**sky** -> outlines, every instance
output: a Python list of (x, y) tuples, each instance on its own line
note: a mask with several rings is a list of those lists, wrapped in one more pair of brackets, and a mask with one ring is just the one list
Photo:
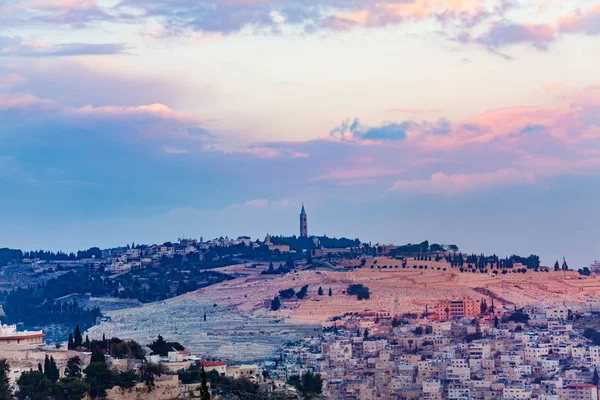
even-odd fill
[(72, 251), (93, 246), (108, 247), (132, 243), (158, 243), (182, 237), (297, 235), (301, 203), (306, 205), (310, 234), (357, 238), (374, 243), (455, 242), (464, 252), (539, 255), (546, 266), (565, 256), (571, 267), (583, 267), (600, 256), (600, 0), (555, 0), (523, 2), (496, 0), (2, 0), (0, 10), (0, 247)]

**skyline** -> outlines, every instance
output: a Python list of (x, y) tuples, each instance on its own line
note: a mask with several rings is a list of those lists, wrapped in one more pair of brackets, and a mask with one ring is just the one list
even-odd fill
[(290, 0), (158, 1), (34, 0), (4, 2), (0, 7), (0, 175), (0, 247), (72, 251), (97, 245), (108, 247), (133, 241), (150, 243), (182, 236), (297, 234), (297, 210), (304, 201), (310, 214), (310, 234), (355, 237), (375, 243), (405, 243), (418, 240), (457, 244), (468, 252), (538, 254), (546, 266), (563, 257), (578, 268), (598, 259), (600, 216), (600, 84), (596, 70), (600, 62), (600, 2), (589, 0), (516, 4), (505, 1), (459, 0), (382, 1), (378, 0)]

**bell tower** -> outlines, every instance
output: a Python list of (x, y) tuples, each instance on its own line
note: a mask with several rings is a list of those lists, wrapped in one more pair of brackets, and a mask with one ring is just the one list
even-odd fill
[(305, 211), (304, 204), (302, 204), (302, 207), (300, 215), (300, 237), (304, 237), (304, 238), (308, 237), (308, 232), (307, 215)]

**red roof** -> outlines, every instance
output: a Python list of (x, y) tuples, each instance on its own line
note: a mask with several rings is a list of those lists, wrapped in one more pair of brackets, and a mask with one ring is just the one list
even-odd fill
[(570, 384), (566, 387), (573, 388), (591, 388), (595, 387), (595, 385), (586, 383), (572, 383), (574, 384)]
[(201, 364), (203, 367), (211, 367), (226, 366), (226, 363), (225, 363), (221, 361), (210, 361), (203, 360), (202, 359)]

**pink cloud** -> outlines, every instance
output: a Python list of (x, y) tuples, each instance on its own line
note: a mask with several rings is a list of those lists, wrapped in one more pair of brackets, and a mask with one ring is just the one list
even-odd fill
[(559, 31), (566, 33), (582, 33), (590, 35), (600, 35), (600, 4), (596, 4), (584, 10), (575, 10), (559, 18), (557, 23)]
[(261, 159), (267, 159), (276, 158), (281, 156), (281, 152), (279, 150), (268, 147), (253, 146), (255, 147), (249, 147), (236, 150), (235, 152), (239, 153), (248, 154)]
[(404, 169), (398, 169), (374, 166), (366, 166), (368, 167), (352, 168), (339, 168), (333, 169), (313, 179), (316, 181), (335, 180), (342, 181), (362, 181), (375, 178), (393, 176), (400, 174)]
[(389, 191), (415, 193), (444, 194), (456, 194), (472, 190), (483, 187), (492, 187), (503, 186), (516, 183), (531, 183), (535, 182), (535, 175), (530, 172), (526, 172), (508, 168), (486, 173), (456, 174), (452, 174), (448, 175), (442, 172), (438, 172), (433, 174), (430, 179), (424, 180), (399, 180), (394, 183)]
[(25, 112), (28, 111), (34, 111), (38, 109), (47, 110), (56, 109), (57, 105), (54, 101), (47, 99), (42, 99), (29, 94), (4, 95), (0, 93), (0, 111), (4, 111), (13, 110)]

